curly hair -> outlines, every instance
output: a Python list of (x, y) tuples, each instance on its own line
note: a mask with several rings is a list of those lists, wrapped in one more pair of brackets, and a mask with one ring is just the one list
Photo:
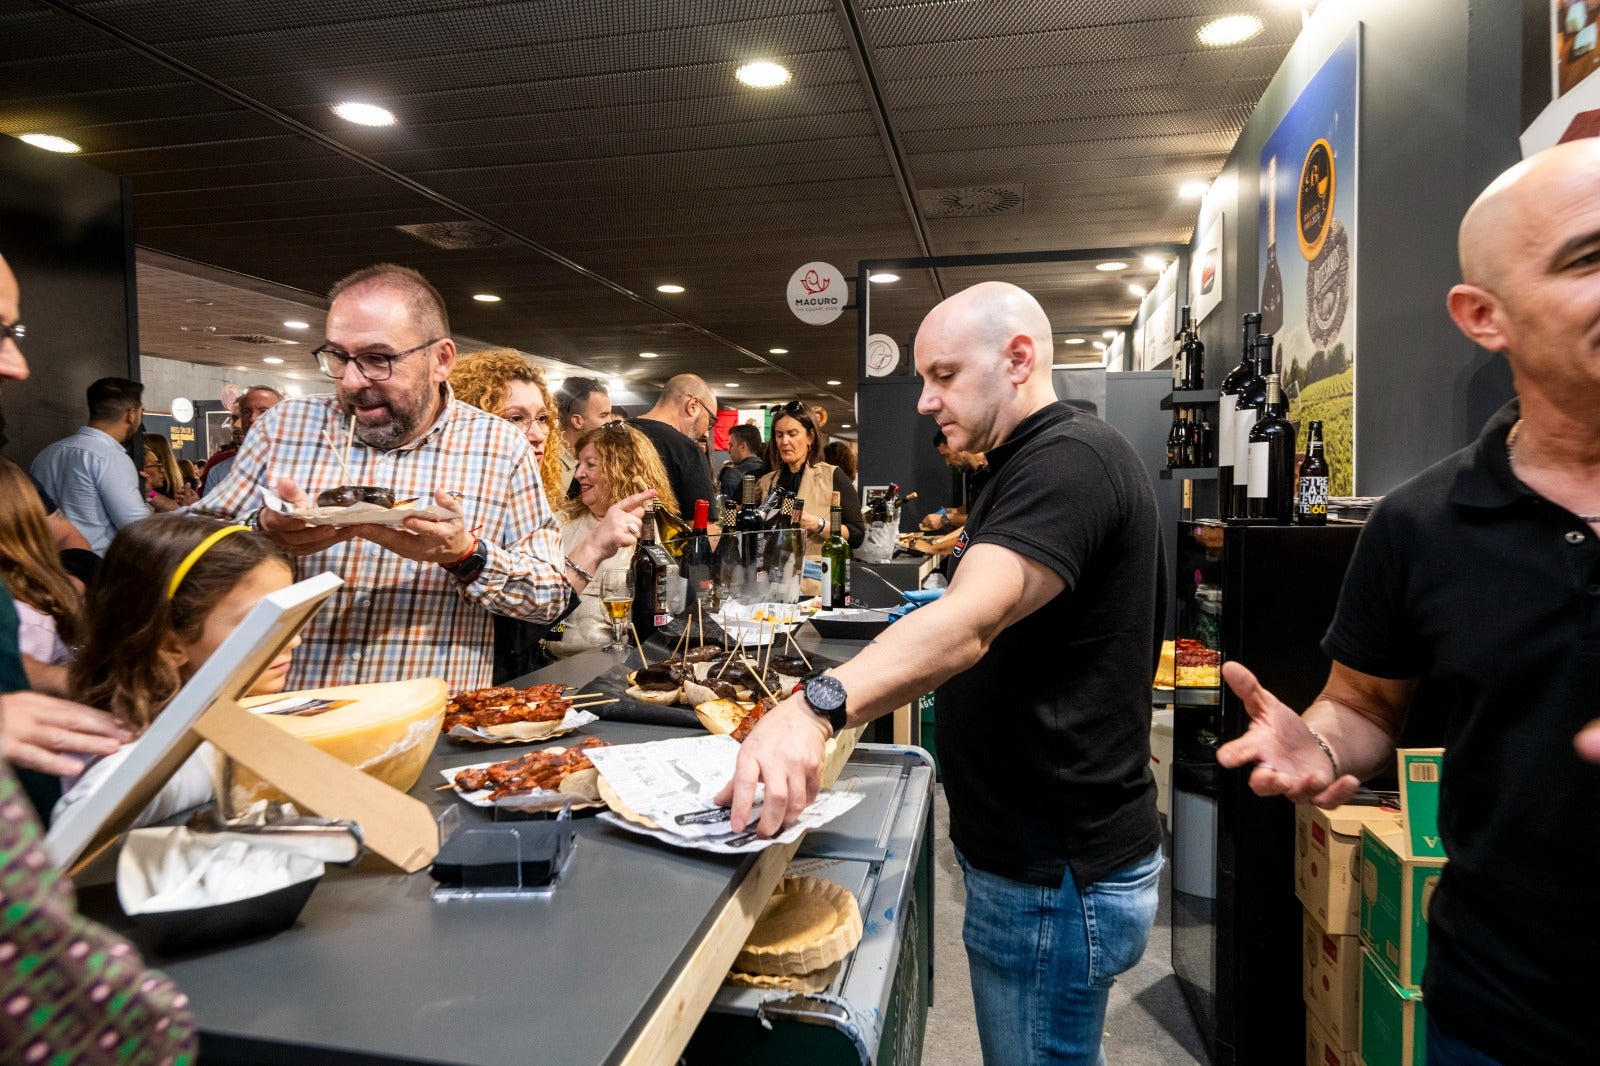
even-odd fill
[(450, 374), (449, 383), (457, 399), (500, 418), (504, 409), (508, 385), (518, 381), (535, 385), (545, 405), (544, 419), (549, 437), (540, 465), (539, 474), (549, 505), (554, 513), (560, 513), (567, 501), (561, 475), (559, 411), (540, 369), (531, 366), (520, 353), (512, 349), (501, 348), (475, 352), (460, 359)]
[[(597, 454), (600, 472), (611, 492), (611, 498), (601, 501), (607, 509), (619, 499), (648, 488), (657, 489), (659, 505), (681, 516), (679, 503), (672, 490), (666, 470), (654, 446), (643, 433), (623, 423), (618, 422), (584, 433), (576, 443), (576, 452), (581, 455), (584, 448), (593, 445)], [(563, 513), (568, 520), (590, 512), (580, 497), (565, 502)]]
[(171, 637), (185, 644), (198, 640), (208, 615), (230, 590), (263, 563), (274, 559), (288, 569), (288, 561), (264, 534), (239, 531), (216, 542), (190, 569), (172, 598), (167, 598), (168, 583), (184, 559), (209, 535), (228, 524), (219, 520), (168, 513), (143, 519), (120, 530), (107, 550), (100, 579), (90, 593), (85, 612), (85, 644), (70, 669), (69, 682), (74, 700), (108, 711), (134, 731), (142, 733), (183, 685), (182, 673), (161, 651)]
[(855, 456), (846, 442), (836, 440), (827, 444), (823, 450), (823, 457), (824, 461), (842, 469), (847, 477), (853, 481), (856, 477), (857, 471)]
[(81, 633), (81, 598), (68, 573), (62, 566), (47, 524), (47, 515), (33, 484), (21, 468), (9, 460), (0, 457), (0, 577), (14, 598), (54, 618), (59, 639), (67, 645), (77, 644)]

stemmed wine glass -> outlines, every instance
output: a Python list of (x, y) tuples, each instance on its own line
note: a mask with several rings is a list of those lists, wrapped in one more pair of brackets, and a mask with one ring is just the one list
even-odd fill
[(609, 651), (623, 650), (629, 647), (626, 641), (626, 627), (630, 621), (634, 592), (634, 575), (631, 567), (605, 569), (600, 572), (600, 598), (612, 629), (612, 642), (603, 649)]

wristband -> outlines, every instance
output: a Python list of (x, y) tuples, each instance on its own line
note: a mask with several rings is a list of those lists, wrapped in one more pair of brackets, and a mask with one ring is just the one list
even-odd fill
[(475, 536), (473, 544), (466, 553), (450, 564), (442, 564), (443, 568), (447, 570), (453, 570), (459, 567), (469, 559), (477, 551), (479, 540)]
[(564, 560), (564, 565), (571, 570), (581, 578), (587, 582), (592, 582), (594, 579), (594, 575), (568, 557)]
[(1334, 780), (1337, 781), (1342, 775), (1338, 761), (1330, 746), (1317, 731), (1307, 726), (1308, 731), (1313, 739), (1322, 750), (1329, 760), (1333, 770)]

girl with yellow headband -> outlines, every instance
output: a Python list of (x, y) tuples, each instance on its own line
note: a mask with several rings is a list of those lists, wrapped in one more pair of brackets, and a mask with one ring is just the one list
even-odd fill
[[(262, 598), (293, 583), (290, 565), (265, 536), (214, 519), (162, 514), (122, 528), (107, 550), (99, 581), (88, 595), (84, 620), (87, 638), (70, 671), (71, 696), (81, 703), (110, 712), (138, 736)], [(211, 748), (204, 744), (173, 777), (135, 823), (143, 826), (209, 801), (213, 793)], [(62, 779), (66, 792), (54, 808), (53, 818), (89, 796), (138, 740), (91, 765), (78, 777)], [(284, 649), (249, 690), (251, 696), (283, 691), (296, 638)]]

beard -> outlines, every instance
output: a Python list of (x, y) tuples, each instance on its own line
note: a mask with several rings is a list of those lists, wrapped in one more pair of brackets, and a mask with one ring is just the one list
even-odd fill
[[(340, 398), (340, 406), (346, 415), (355, 420), (355, 438), (366, 446), (382, 450), (392, 450), (406, 441), (422, 426), (431, 406), (429, 392), (425, 390), (414, 397), (390, 397), (371, 387), (357, 390)], [(380, 407), (384, 412), (378, 421), (372, 422), (363, 421), (355, 415), (355, 407)]]

